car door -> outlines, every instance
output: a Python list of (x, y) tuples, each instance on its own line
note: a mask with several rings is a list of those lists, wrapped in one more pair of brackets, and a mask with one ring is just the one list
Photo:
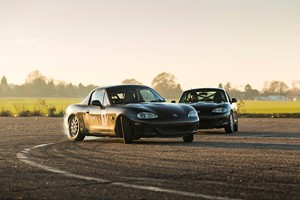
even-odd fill
[(104, 120), (101, 130), (103, 132), (105, 132), (105, 134), (113, 135), (115, 134), (114, 129), (116, 121), (117, 112), (115, 108), (114, 110), (113, 108), (110, 104), (110, 102), (108, 98), (107, 92), (104, 92), (103, 99), (103, 104), (102, 102), (103, 108), (103, 112), (102, 116), (106, 115), (105, 116), (105, 118), (102, 117), (101, 119), (105, 119)]
[(104, 106), (96, 106), (92, 105), (92, 102), (97, 100), (98, 101), (103, 105), (103, 101), (105, 92), (104, 90), (95, 90), (92, 95), (89, 103), (88, 118), (89, 129), (91, 133), (96, 134), (106, 134), (106, 131), (109, 126), (108, 124), (108, 120), (107, 111)]

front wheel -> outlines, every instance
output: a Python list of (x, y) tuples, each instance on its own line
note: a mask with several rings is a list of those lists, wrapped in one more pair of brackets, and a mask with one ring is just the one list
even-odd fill
[(236, 121), (234, 125), (234, 131), (237, 132), (238, 130), (238, 118), (236, 116)]
[(122, 116), (121, 119), (121, 123), (122, 133), (125, 145), (126, 144), (132, 144), (134, 140), (133, 134), (133, 130), (129, 120), (127, 117)]
[(234, 124), (233, 114), (232, 113), (229, 115), (229, 119), (228, 124), (225, 128), (225, 132), (228, 133), (233, 133), (234, 131), (234, 127), (235, 129)]
[(194, 136), (193, 134), (189, 134), (191, 135), (184, 136), (183, 139), (184, 142), (193, 142)]
[(69, 136), (71, 140), (76, 141), (83, 141), (85, 137), (85, 135), (81, 133), (80, 127), (80, 123), (78, 117), (76, 116), (72, 116), (69, 120)]

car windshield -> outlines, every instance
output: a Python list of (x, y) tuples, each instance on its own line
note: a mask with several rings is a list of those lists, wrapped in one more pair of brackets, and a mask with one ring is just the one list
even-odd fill
[(125, 104), (132, 103), (151, 102), (165, 102), (164, 98), (163, 98), (156, 92), (150, 88), (120, 88), (109, 91), (108, 94), (112, 105), (113, 104)]
[(226, 98), (224, 91), (220, 90), (195, 90), (197, 91), (192, 91), (184, 93), (179, 102), (182, 103), (189, 103), (206, 102), (225, 102), (227, 101)]

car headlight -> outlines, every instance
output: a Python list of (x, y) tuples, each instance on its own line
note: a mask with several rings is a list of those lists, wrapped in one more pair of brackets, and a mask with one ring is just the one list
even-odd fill
[(155, 114), (150, 112), (141, 112), (137, 114), (137, 117), (140, 119), (154, 119), (159, 117)]
[(227, 112), (227, 111), (226, 107), (220, 107), (213, 109), (212, 112), (215, 113), (223, 113)]
[(189, 118), (194, 117), (198, 117), (198, 114), (196, 110), (191, 110), (190, 112), (189, 110), (188, 117)]

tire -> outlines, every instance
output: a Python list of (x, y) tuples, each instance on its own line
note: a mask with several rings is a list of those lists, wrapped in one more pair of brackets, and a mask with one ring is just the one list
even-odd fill
[(83, 141), (85, 137), (85, 135), (81, 133), (80, 126), (80, 122), (77, 116), (72, 116), (71, 118), (70, 116), (69, 123), (69, 136), (71, 140), (76, 141)]
[(194, 134), (189, 134), (191, 135), (184, 136), (183, 139), (184, 142), (193, 142), (194, 136)]
[(120, 118), (121, 122), (121, 127), (123, 138), (124, 143), (127, 144), (132, 144), (134, 140), (132, 127), (128, 118), (123, 116)]
[(234, 122), (233, 115), (232, 112), (229, 116), (229, 119), (228, 124), (225, 128), (225, 132), (228, 133), (233, 133), (234, 131)]
[(234, 125), (234, 131), (237, 132), (238, 132), (238, 118), (236, 118), (236, 123)]

